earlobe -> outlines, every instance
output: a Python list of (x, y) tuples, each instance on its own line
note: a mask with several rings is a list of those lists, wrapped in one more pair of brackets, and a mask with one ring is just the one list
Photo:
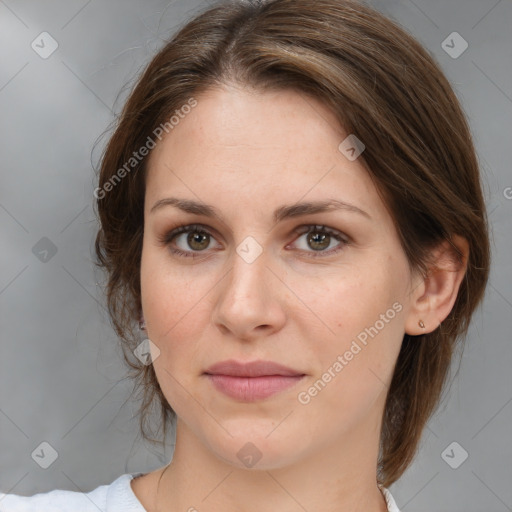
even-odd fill
[(469, 245), (465, 239), (454, 234), (451, 240), (446, 240), (431, 253), (431, 262), (426, 276), (422, 277), (420, 283), (415, 285), (411, 299), (411, 305), (405, 326), (405, 332), (410, 335), (418, 335), (433, 332), (449, 314), (456, 300), (458, 292), (466, 271), (469, 252)]

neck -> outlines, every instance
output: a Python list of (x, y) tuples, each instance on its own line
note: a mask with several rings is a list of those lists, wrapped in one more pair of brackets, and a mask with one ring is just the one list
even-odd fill
[(223, 460), (206, 447), (178, 417), (176, 433), (176, 445), (172, 460), (162, 474), (156, 498), (156, 510), (196, 512), (207, 509), (211, 512), (233, 512), (241, 510), (248, 512), (259, 512), (263, 510), (278, 510), (282, 512), (321, 510), (328, 512), (387, 512), (387, 507), (376, 480), (376, 465), (380, 432), (380, 421), (374, 421), (344, 434), (342, 439), (334, 448), (331, 443), (288, 465), (269, 469), (239, 468)]

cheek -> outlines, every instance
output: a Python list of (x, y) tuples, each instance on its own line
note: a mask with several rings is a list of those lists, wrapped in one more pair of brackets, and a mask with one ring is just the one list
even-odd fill
[[(310, 326), (309, 331), (313, 326), (317, 326), (323, 334), (320, 339), (324, 341), (326, 347), (332, 347), (338, 343), (341, 344), (336, 348), (341, 348), (343, 343), (379, 320), (379, 315), (384, 313), (391, 307), (397, 296), (389, 273), (381, 272), (377, 265), (373, 266), (362, 264), (356, 265), (346, 265), (335, 268), (330, 272), (325, 272), (312, 278), (306, 278), (302, 276), (290, 277), (287, 283), (298, 298), (293, 307), (302, 312), (300, 316), (306, 325)], [(295, 318), (300, 317), (291, 311), (290, 315)]]
[(209, 281), (198, 276), (191, 280), (190, 273), (177, 271), (176, 267), (170, 266), (164, 250), (143, 250), (141, 265), (141, 285), (142, 305), (148, 330), (148, 336), (158, 347), (160, 351), (160, 356), (155, 362), (155, 370), (159, 366), (164, 367), (173, 373), (185, 356), (189, 358), (196, 348), (194, 344), (200, 337), (203, 316), (208, 314), (206, 310), (208, 285)]
[[(377, 398), (389, 385), (403, 336), (403, 307), (400, 294), (393, 276), (377, 265), (372, 268), (366, 267), (364, 271), (354, 268), (342, 273), (337, 277), (319, 281), (314, 293), (309, 293), (307, 303), (313, 311), (317, 312), (322, 321), (315, 320), (315, 324), (325, 325), (312, 337), (311, 317), (305, 318), (304, 328), (309, 334), (310, 359), (317, 362), (314, 378), (307, 384), (314, 388), (300, 388), (312, 396), (312, 402), (316, 401), (323, 414), (356, 418), (358, 414), (369, 409)], [(300, 291), (306, 297), (306, 288)]]
[(199, 362), (203, 359), (201, 355), (205, 350), (200, 344), (204, 323), (210, 318), (207, 308), (208, 291), (213, 285), (201, 278), (190, 279), (190, 274), (173, 271), (168, 263), (162, 262), (161, 258), (147, 254), (141, 266), (141, 281), (142, 303), (147, 326), (147, 335), (160, 351), (153, 364), (157, 379), (166, 399), (179, 416), (190, 414), (191, 403), (198, 403), (190, 398), (194, 391), (195, 380), (200, 371)]

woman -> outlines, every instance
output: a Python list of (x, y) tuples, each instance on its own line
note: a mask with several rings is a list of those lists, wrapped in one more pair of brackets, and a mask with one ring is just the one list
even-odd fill
[(399, 511), (388, 487), (398, 480), (413, 460), (423, 429), (437, 405), (456, 345), (466, 335), (471, 317), (484, 295), (490, 261), (487, 219), (474, 147), (464, 114), (448, 81), (428, 53), (400, 27), (370, 8), (348, 0), (272, 0), (260, 3), (221, 2), (192, 19), (155, 56), (132, 91), (103, 156), (96, 195), (100, 226), (96, 241), (97, 262), (108, 272), (107, 298), (113, 326), (124, 343), (125, 357), (142, 387), (141, 429), (147, 439), (146, 422), (153, 400), (161, 407), (164, 438), (170, 421), (176, 424), (176, 444), (171, 463), (150, 473), (125, 474), (87, 494), (58, 490), (25, 498), (9, 494), (0, 499), (2, 510), (50, 509), (55, 503), (87, 510), (179, 511)]

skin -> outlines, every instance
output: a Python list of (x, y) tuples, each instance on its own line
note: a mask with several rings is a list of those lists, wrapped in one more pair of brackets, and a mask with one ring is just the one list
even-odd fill
[[(148, 165), (141, 274), (142, 304), (148, 336), (160, 352), (153, 362), (160, 386), (178, 417), (175, 453), (156, 491), (164, 467), (131, 481), (133, 491), (147, 510), (233, 512), (322, 510), (328, 512), (383, 512), (388, 509), (375, 481), (382, 411), (404, 333), (414, 335), (435, 330), (453, 306), (465, 268), (454, 271), (446, 251), (439, 247), (439, 270), (426, 278), (411, 273), (391, 218), (365, 168), (362, 156), (351, 162), (337, 148), (347, 136), (329, 109), (314, 99), (293, 91), (259, 92), (231, 84), (197, 96), (198, 103), (152, 151)], [(260, 359), (275, 361), (306, 374), (301, 383), (266, 399), (252, 403), (234, 400), (215, 390), (203, 373), (211, 364), (231, 358), (245, 361)], [(397, 301), (402, 307), (362, 349), (308, 404), (299, 403), (298, 393), (311, 387), (366, 328), (374, 325)], [(338, 210), (285, 219), (273, 226), (271, 213), (280, 205), (331, 198), (347, 201), (370, 214), (371, 220), (356, 213)], [(222, 220), (184, 212), (171, 205), (151, 212), (154, 202), (171, 196), (205, 202), (219, 209)], [(331, 237), (319, 252), (305, 234), (294, 233), (296, 227), (322, 225), (349, 237), (349, 244)], [(187, 243), (187, 231), (166, 245), (158, 240), (175, 226), (199, 223), (212, 234), (203, 242)], [(258, 242), (263, 252), (250, 264), (235, 250), (248, 235)], [(250, 441), (263, 456), (254, 466), (248, 468), (236, 453)], [(194, 259), (170, 253), (171, 246), (196, 255)], [(456, 244), (467, 254), (466, 241), (456, 238)], [(422, 318), (425, 330), (417, 325)]]

